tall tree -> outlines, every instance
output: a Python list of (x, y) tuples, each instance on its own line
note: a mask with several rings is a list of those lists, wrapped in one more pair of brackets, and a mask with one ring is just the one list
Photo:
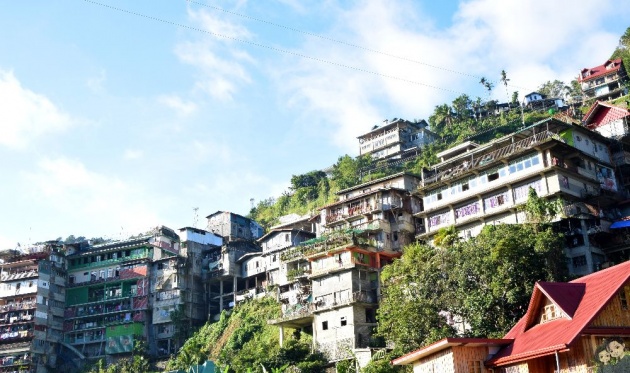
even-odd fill
[(552, 81), (548, 81), (539, 86), (538, 92), (544, 95), (549, 98), (564, 97), (570, 89), (565, 83), (559, 80)]
[(506, 92), (506, 98), (509, 100), (508, 83), (511, 80), (507, 78), (507, 74), (504, 69), (501, 72), (501, 82), (504, 84)]
[(442, 300), (442, 294), (449, 288), (445, 274), (448, 270), (445, 250), (437, 250), (429, 246), (416, 243), (405, 247), (404, 255), (383, 269), (382, 276), (383, 286), (382, 290), (383, 298), (378, 311), (378, 334), (388, 340), (394, 342), (396, 346), (404, 351), (408, 351), (447, 336), (454, 336), (454, 331), (446, 322), (446, 318), (439, 313), (445, 309)]
[(452, 126), (454, 119), (452, 111), (450, 105), (445, 104), (435, 106), (434, 112), (429, 118), (429, 122), (432, 130), (437, 133), (442, 135)]

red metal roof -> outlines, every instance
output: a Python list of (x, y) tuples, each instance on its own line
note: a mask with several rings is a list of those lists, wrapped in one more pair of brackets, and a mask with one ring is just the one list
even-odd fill
[[(501, 366), (531, 359), (536, 357), (553, 354), (554, 352), (564, 350), (570, 346), (575, 340), (589, 325), (598, 314), (618, 292), (621, 287), (630, 279), (630, 261), (615, 266), (566, 283), (537, 283), (534, 289), (528, 310), (525, 316), (505, 335), (504, 339), (514, 339), (512, 343), (502, 349), (488, 362), (488, 366)], [(543, 304), (543, 298), (547, 298), (566, 313), (569, 317), (561, 318), (536, 325), (536, 319)]]
[[(592, 79), (614, 72), (618, 71), (622, 64), (622, 58), (617, 58), (619, 59), (605, 61), (604, 64), (591, 68), (585, 68), (580, 71), (580, 75), (578, 79), (580, 82), (592, 80)], [(607, 66), (613, 62), (613, 67), (608, 69), (607, 70)], [(588, 76), (584, 76), (585, 72), (590, 74)]]
[(630, 116), (630, 110), (604, 102), (596, 101), (585, 115), (583, 119), (584, 123), (587, 128), (592, 129), (624, 117)]

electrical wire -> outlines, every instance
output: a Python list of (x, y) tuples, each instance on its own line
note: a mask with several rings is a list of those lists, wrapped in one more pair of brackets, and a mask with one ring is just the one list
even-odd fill
[(258, 18), (235, 12), (211, 5), (204, 4), (193, 0), (185, 0), (188, 2), (240, 17), (274, 26), (280, 28), (295, 32), (325, 40), (376, 54), (409, 62), (452, 73), (477, 79), (481, 79), (482, 77), (467, 73), (434, 65), (424, 62), (401, 56), (400, 56), (355, 44), (306, 31)]
[(85, 2), (120, 12), (159, 22), (211, 35), (217, 37), (231, 40), (246, 44), (306, 59), (330, 65), (361, 72), (389, 79), (396, 80), (416, 85), (430, 88), (460, 95), (465, 94), (464, 92), (455, 91), (447, 88), (435, 86), (421, 82), (395, 76), (381, 73), (370, 70), (323, 59), (288, 50), (275, 47), (230, 36), (175, 22), (124, 9), (105, 4), (92, 0), (84, 0)]

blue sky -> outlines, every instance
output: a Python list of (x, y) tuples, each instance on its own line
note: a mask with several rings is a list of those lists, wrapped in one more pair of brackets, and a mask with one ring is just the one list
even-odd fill
[[(0, 186), (0, 247), (4, 249), (72, 234), (116, 239), (141, 232), (160, 224), (175, 228), (194, 225), (194, 208), (198, 208), (200, 228), (206, 215), (221, 209), (247, 215), (251, 201), (281, 195), (292, 175), (331, 166), (341, 154), (358, 154), (357, 136), (387, 118), (427, 119), (436, 105), (451, 101), (461, 93), (488, 98), (478, 81), (482, 76), (498, 82), (503, 69), (522, 97), (549, 79), (571, 80), (581, 68), (599, 65), (609, 56), (628, 25), (630, 10), (617, 1), (517, 1), (495, 0), (441, 1), (309, 1), (287, 0), (268, 1), (102, 0), (71, 0), (7, 2), (0, 12), (0, 144), (2, 182)], [(499, 83), (490, 97), (506, 101), (506, 91)]]

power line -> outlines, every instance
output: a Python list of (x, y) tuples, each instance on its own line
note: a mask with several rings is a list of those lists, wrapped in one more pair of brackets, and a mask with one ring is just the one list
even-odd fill
[(355, 44), (306, 31), (258, 18), (235, 12), (211, 5), (205, 4), (192, 0), (186, 0), (187, 2), (195, 4), (233, 15), (252, 20), (274, 26), (280, 28), (325, 40), (328, 41), (366, 51), (380, 55), (430, 67), (436, 69), (477, 79), (481, 79), (482, 77), (467, 73), (430, 64), (402, 56), (400, 56)]
[(461, 95), (465, 93), (412, 80), (398, 77), (344, 64), (323, 59), (279, 48), (234, 37), (201, 29), (196, 27), (190, 26), (175, 22), (155, 17), (132, 11), (116, 7), (91, 0), (83, 0), (86, 2), (113, 10), (148, 19), (207, 34), (217, 37), (231, 40), (274, 51), (310, 60), (365, 73), (381, 77), (417, 85)]
[[(306, 31), (295, 28), (263, 19), (232, 11), (219, 7), (198, 2), (194, 0), (186, 0), (187, 2), (216, 10), (222, 12), (255, 21), (291, 31), (347, 46), (384, 56), (429, 67), (435, 69), (465, 76), (476, 79), (480, 79), (484, 77), (456, 70), (434, 65), (421, 61), (402, 56), (397, 55), (356, 44)], [(534, 91), (530, 88), (523, 87), (507, 84), (508, 87)], [(491, 83), (497, 84), (500, 82), (492, 80)]]

